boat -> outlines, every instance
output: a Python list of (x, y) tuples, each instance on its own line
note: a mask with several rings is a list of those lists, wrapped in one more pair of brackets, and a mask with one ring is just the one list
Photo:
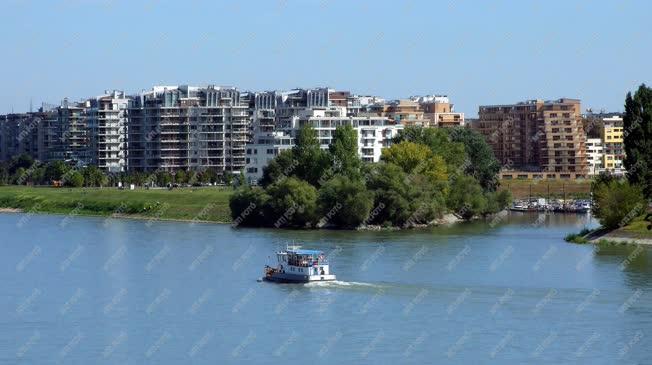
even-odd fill
[(264, 269), (264, 275), (262, 280), (266, 281), (284, 283), (305, 283), (321, 281), (332, 281), (336, 280), (336, 276), (330, 273), (329, 264), (324, 251), (303, 249), (299, 246), (287, 246), (285, 250), (277, 251), (277, 263), (276, 267), (266, 265)]

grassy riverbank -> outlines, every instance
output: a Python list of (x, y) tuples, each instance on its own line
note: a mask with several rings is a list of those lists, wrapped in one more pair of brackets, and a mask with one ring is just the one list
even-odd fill
[(227, 223), (231, 221), (229, 205), (229, 197), (233, 192), (230, 188), (205, 187), (206, 188), (158, 189), (119, 190), (114, 188), (62, 188), (11, 186), (1, 186), (0, 191), (0, 208), (11, 208), (29, 212), (108, 216), (113, 215), (140, 218), (148, 218), (178, 220), (192, 220)]
[(644, 215), (636, 218), (627, 225), (613, 230), (608, 230), (601, 228), (591, 231), (585, 229), (576, 234), (571, 233), (565, 237), (565, 241), (579, 244), (588, 243), (608, 243), (613, 244), (626, 243), (652, 245), (652, 230), (647, 229), (650, 223), (644, 220)]
[(590, 194), (591, 184), (591, 180), (501, 180), (499, 189), (510, 191), (514, 199), (522, 199), (527, 198), (531, 195), (533, 197), (542, 197), (546, 198), (549, 196), (552, 198), (587, 198)]

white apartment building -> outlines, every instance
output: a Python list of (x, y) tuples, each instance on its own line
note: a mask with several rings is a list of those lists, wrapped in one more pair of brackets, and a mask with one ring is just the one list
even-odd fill
[(125, 172), (127, 168), (127, 128), (128, 124), (127, 119), (127, 111), (129, 100), (122, 91), (106, 91), (104, 95), (89, 99), (90, 105), (87, 110), (88, 126), (90, 130), (91, 142), (92, 161), (101, 169), (105, 171), (114, 173), (121, 172)]
[[(307, 108), (288, 118), (284, 118), (282, 123), (277, 127), (275, 132), (258, 132), (254, 134), (254, 142), (247, 146), (246, 157), (247, 163), (245, 174), (248, 183), (255, 184), (262, 176), (264, 167), (281, 151), (293, 147), (296, 136), (302, 126), (309, 125), (315, 129), (322, 149), (327, 149), (332, 142), (334, 133), (338, 126), (351, 125), (356, 131), (358, 135), (358, 152), (361, 159), (365, 162), (379, 162), (382, 149), (390, 146), (393, 138), (397, 136), (403, 125), (392, 124), (387, 117), (371, 116), (347, 116), (347, 107), (329, 107), (327, 108)], [(254, 131), (257, 125), (254, 121)]]
[(587, 158), (589, 165), (589, 175), (597, 175), (604, 170), (603, 162), (604, 154), (604, 148), (603, 143), (601, 138), (588, 138), (586, 144), (586, 152)]

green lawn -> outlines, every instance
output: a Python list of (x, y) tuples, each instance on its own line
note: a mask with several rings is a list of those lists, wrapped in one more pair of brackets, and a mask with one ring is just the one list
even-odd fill
[(230, 188), (207, 187), (197, 188), (186, 188), (170, 190), (164, 189), (155, 189), (119, 190), (115, 188), (61, 188), (43, 187), (1, 186), (0, 191), (0, 208), (17, 208), (26, 211), (53, 213), (108, 216), (114, 214), (139, 217), (166, 219), (191, 220), (231, 223), (230, 211), (228, 201), (232, 192)]

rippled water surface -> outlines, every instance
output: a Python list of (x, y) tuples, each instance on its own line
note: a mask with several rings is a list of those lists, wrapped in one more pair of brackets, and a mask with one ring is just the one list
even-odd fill
[[(0, 214), (1, 252), (0, 259), (0, 363), (43, 363), (107, 364), (260, 363), (301, 362), (331, 364), (354, 363), (489, 363), (512, 364), (535, 363), (649, 363), (652, 358), (652, 253), (646, 248), (616, 246), (599, 248), (564, 243), (564, 235), (596, 224), (586, 216), (564, 215), (512, 215), (500, 222), (473, 223), (422, 231), (382, 232), (235, 230), (225, 225), (198, 224), (37, 215)], [(337, 282), (301, 285), (261, 283), (257, 280), (277, 248), (290, 241), (329, 252)]]

